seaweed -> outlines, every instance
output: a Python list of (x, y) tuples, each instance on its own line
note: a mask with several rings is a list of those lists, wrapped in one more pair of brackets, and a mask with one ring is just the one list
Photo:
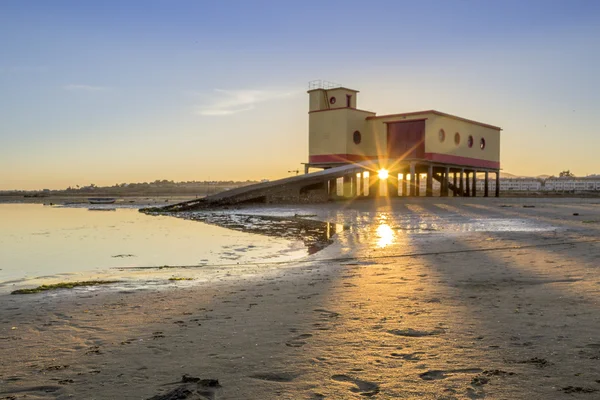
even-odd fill
[(111, 284), (121, 282), (114, 280), (113, 281), (107, 280), (94, 280), (92, 281), (86, 281), (64, 282), (53, 284), (45, 285), (38, 286), (37, 288), (23, 289), (16, 290), (10, 293), (13, 294), (31, 294), (38, 293), (51, 290), (62, 289), (71, 289), (77, 287), (94, 286), (107, 284)]

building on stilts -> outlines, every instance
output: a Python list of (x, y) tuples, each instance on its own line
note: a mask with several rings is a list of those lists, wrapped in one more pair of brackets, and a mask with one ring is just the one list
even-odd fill
[[(355, 172), (327, 181), (329, 197), (418, 196), (434, 196), (434, 186), (438, 187), (435, 194), (442, 196), (499, 196), (500, 160), (500, 127), (432, 110), (383, 115), (359, 109), (357, 103), (358, 91), (323, 81), (309, 82), (309, 161), (304, 164), (306, 174), (311, 169), (329, 169), (345, 165), (377, 160), (378, 169)], [(490, 194), (490, 178), (495, 178), (494, 193)], [(483, 193), (477, 193), (478, 186)], [(483, 186), (478, 180), (483, 180)]]

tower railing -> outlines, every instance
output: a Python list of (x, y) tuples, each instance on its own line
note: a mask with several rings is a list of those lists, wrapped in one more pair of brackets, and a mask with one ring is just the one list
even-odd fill
[(336, 83), (324, 80), (313, 80), (308, 83), (308, 89), (310, 90), (319, 89), (323, 89), (327, 90), (341, 87), (341, 85)]

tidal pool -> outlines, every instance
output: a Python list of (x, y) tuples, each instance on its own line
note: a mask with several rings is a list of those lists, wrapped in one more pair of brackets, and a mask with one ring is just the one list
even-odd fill
[(207, 265), (222, 265), (234, 268), (236, 264), (266, 262), (284, 262), (301, 258), (309, 254), (302, 240), (261, 235), (228, 229), (210, 224), (165, 216), (149, 216), (130, 208), (91, 210), (84, 208), (53, 207), (36, 204), (0, 204), (0, 286), (6, 286), (36, 278), (45, 277), (55, 278), (63, 274), (83, 276), (124, 267), (198, 266)]

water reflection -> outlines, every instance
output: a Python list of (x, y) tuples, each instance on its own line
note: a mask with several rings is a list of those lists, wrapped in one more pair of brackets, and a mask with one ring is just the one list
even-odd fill
[(394, 232), (392, 228), (386, 223), (382, 223), (377, 227), (376, 232), (378, 238), (377, 245), (380, 249), (390, 245), (394, 242)]
[[(149, 267), (171, 265), (192, 265), (229, 263), (233, 260), (242, 264), (268, 260), (274, 262), (289, 261), (306, 256), (306, 249), (301, 242), (266, 236), (259, 236), (166, 216), (149, 216), (132, 209), (117, 209), (110, 212), (90, 211), (86, 208), (70, 208), (46, 207), (35, 204), (0, 204), (0, 288), (9, 281), (66, 273), (99, 272), (115, 267)], [(315, 239), (309, 251), (315, 251), (321, 242)], [(329, 237), (336, 231), (336, 227), (329, 227)]]
[(313, 254), (319, 251), (333, 243), (332, 237), (336, 234), (348, 228), (345, 225), (297, 217), (285, 217), (224, 213), (184, 212), (174, 215), (183, 218), (198, 221), (234, 230), (293, 240), (301, 240), (306, 247), (308, 255)]

